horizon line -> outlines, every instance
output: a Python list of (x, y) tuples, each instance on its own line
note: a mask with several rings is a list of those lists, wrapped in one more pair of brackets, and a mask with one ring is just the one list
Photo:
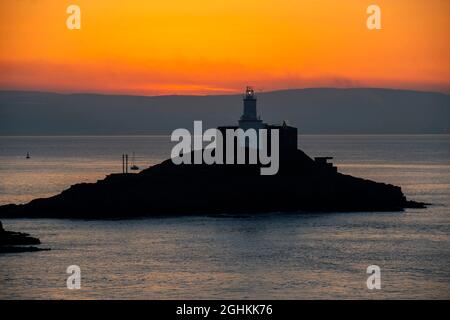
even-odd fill
[[(11, 89), (0, 89), (0, 93), (10, 92), (33, 93), (67, 95), (86, 95), (109, 96), (147, 97), (210, 97), (231, 96), (242, 95), (244, 91), (237, 91), (232, 93), (210, 94), (179, 94), (175, 93), (171, 94), (156, 94), (150, 95), (127, 93), (117, 93), (95, 92), (91, 92), (87, 91), (83, 92), (73, 91), (74, 92), (60, 91), (31, 90)], [(337, 87), (325, 86), (323, 87), (317, 87), (291, 88), (270, 90), (264, 91), (265, 90), (256, 91), (256, 94), (263, 94), (288, 91), (315, 90), (367, 90), (376, 90), (397, 91), (414, 92), (434, 94), (441, 94), (446, 96), (450, 96), (450, 93), (439, 91), (426, 90), (384, 87), (370, 87), (366, 86), (358, 87)]]

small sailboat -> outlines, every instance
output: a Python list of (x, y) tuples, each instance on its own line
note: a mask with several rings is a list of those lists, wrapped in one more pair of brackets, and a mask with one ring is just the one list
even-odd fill
[(30, 159), (30, 155), (29, 152), (27, 152), (26, 159)]
[(135, 154), (133, 151), (132, 161), (130, 169), (133, 170), (139, 170), (139, 168), (135, 163)]

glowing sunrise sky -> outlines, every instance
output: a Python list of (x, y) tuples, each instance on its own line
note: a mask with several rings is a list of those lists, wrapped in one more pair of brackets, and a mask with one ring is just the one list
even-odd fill
[[(0, 90), (33, 90), (63, 92), (89, 92), (150, 95), (159, 94), (217, 94), (241, 92), (247, 83), (265, 91), (286, 88), (321, 87), (382, 87), (426, 90), (450, 93), (450, 0), (310, 0), (70, 0), (1, 0), (0, 5)], [(366, 26), (366, 9), (371, 3), (381, 6), (382, 30), (368, 30)], [(81, 30), (69, 30), (66, 26), (66, 9), (71, 3), (81, 7)]]

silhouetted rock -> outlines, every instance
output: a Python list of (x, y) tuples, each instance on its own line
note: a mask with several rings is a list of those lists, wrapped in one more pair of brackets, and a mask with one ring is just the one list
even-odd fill
[(269, 176), (260, 175), (260, 165), (174, 165), (170, 159), (136, 174), (112, 174), (95, 183), (83, 183), (74, 185), (56, 196), (44, 199), (37, 199), (23, 205), (6, 205), (0, 207), (0, 217), (16, 218), (20, 217), (41, 218), (120, 218), (144, 216), (200, 215), (207, 214), (237, 214), (273, 212), (300, 212), (400, 211), (408, 207), (423, 208), (425, 204), (407, 200), (400, 187), (371, 181), (342, 174), (313, 160), (300, 150), (281, 160), (279, 173)]
[(26, 252), (30, 251), (51, 250), (49, 249), (43, 249), (35, 247), (29, 246), (24, 245), (36, 245), (41, 244), (40, 240), (36, 238), (32, 237), (26, 233), (7, 231), (3, 229), (2, 223), (0, 221), (0, 253)]

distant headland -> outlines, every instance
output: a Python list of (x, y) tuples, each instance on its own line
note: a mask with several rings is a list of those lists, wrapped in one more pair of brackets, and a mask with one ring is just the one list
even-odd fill
[[(261, 121), (256, 112), (256, 97), (247, 90), (244, 99), (244, 112), (237, 127), (246, 128), (257, 126), (280, 131), (280, 164), (278, 172), (273, 175), (260, 175), (261, 163), (251, 164), (176, 164), (170, 159), (135, 174), (128, 173), (112, 174), (94, 183), (82, 183), (74, 185), (57, 195), (43, 199), (36, 199), (26, 204), (20, 205), (13, 204), (0, 206), (0, 218), (75, 218), (102, 219), (155, 216), (222, 214), (254, 214), (272, 212), (344, 212), (367, 211), (400, 211), (406, 208), (424, 208), (426, 204), (406, 199), (399, 186), (376, 182), (339, 173), (336, 167), (329, 163), (330, 157), (311, 158), (302, 151), (297, 149), (297, 129), (286, 124), (278, 125), (267, 125)], [(223, 130), (231, 127), (219, 127)]]
[[(137, 96), (90, 94), (62, 94), (43, 92), (11, 91), (0, 91), (0, 135), (119, 135), (170, 134), (174, 127), (188, 127), (196, 120), (202, 119), (205, 127), (211, 128), (231, 123), (240, 112), (240, 95), (180, 96)], [(268, 123), (281, 123), (283, 119), (289, 119), (289, 124), (298, 128), (301, 134), (435, 134), (450, 133), (450, 95), (439, 93), (379, 88), (352, 88), (348, 89), (326, 88), (284, 90), (258, 93), (258, 109)]]

